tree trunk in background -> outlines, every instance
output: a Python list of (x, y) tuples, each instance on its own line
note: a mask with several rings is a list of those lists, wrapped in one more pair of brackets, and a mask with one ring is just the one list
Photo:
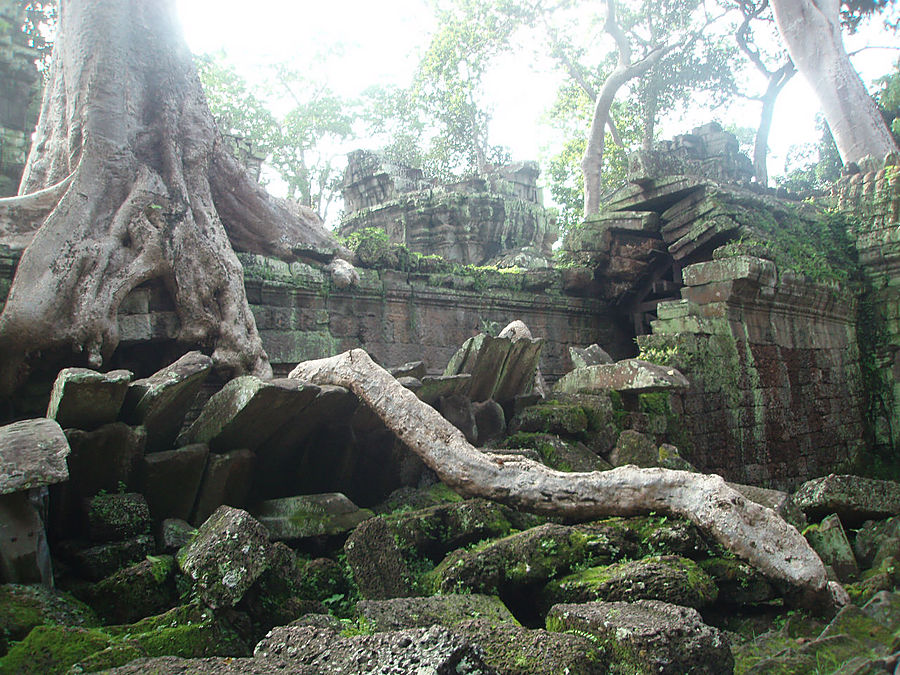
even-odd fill
[(117, 308), (133, 288), (151, 279), (161, 279), (173, 299), (180, 324), (178, 340), (210, 349), (217, 364), (233, 371), (268, 375), (271, 371), (245, 296), (242, 269), (232, 247), (291, 259), (300, 249), (335, 249), (334, 240), (313, 215), (293, 212), (258, 186), (228, 151), (215, 126), (177, 21), (173, 0), (62, 0), (58, 35), (35, 140), (17, 197), (0, 200), (0, 237), (28, 243), (20, 261), (0, 323), (0, 393), (9, 393), (21, 377), (28, 353), (69, 345), (76, 351), (86, 351), (89, 365), (98, 368), (117, 346)]
[(796, 68), (807, 80), (818, 95), (826, 119), (844, 163), (855, 162), (868, 155), (880, 157), (898, 149), (873, 100), (850, 62), (842, 41), (838, 0), (771, 0), (778, 28)]
[(785, 66), (772, 73), (768, 73), (768, 85), (766, 91), (761, 98), (762, 106), (759, 125), (755, 139), (753, 160), (754, 174), (759, 185), (768, 186), (768, 174), (767, 165), (768, 143), (777, 98), (783, 88), (796, 72), (792, 62), (788, 62)]

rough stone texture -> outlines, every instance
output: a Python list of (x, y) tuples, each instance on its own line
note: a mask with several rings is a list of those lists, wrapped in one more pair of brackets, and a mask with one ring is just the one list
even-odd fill
[(573, 603), (600, 600), (608, 601), (645, 599), (661, 601), (700, 609), (716, 601), (718, 590), (713, 580), (692, 561), (678, 556), (667, 555), (585, 569), (551, 582), (546, 586), (542, 594), (544, 606), (549, 607), (558, 603)]
[(612, 364), (593, 365), (574, 370), (562, 377), (554, 387), (554, 392), (569, 394), (588, 393), (598, 393), (611, 391), (628, 392), (636, 394), (686, 389), (689, 385), (688, 380), (676, 369), (636, 359), (628, 359)]
[(818, 519), (829, 513), (835, 513), (850, 527), (869, 519), (900, 515), (900, 484), (890, 481), (876, 480), (856, 476), (831, 474), (808, 481), (799, 487), (793, 496), (794, 503), (811, 519)]
[(729, 606), (758, 604), (768, 602), (778, 597), (777, 591), (765, 578), (762, 574), (746, 563), (733, 559), (709, 558), (699, 562), (700, 568), (712, 578), (718, 589), (718, 595), (717, 602)]
[(146, 452), (155, 452), (168, 450), (172, 447), (187, 413), (212, 367), (212, 358), (192, 350), (170, 365), (147, 378), (134, 381), (129, 386), (123, 406), (123, 418), (130, 423), (143, 425), (147, 432)]
[(862, 607), (862, 611), (868, 616), (890, 630), (895, 631), (900, 625), (900, 594), (893, 592), (881, 591), (875, 595)]
[(18, 492), (9, 494), (0, 495), (0, 582), (9, 583), (50, 583), (52, 579), (48, 547), (43, 523), (38, 511), (32, 503), (27, 492)]
[(59, 547), (61, 556), (71, 563), (83, 577), (93, 581), (99, 581), (124, 567), (144, 559), (147, 555), (151, 555), (155, 549), (154, 537), (144, 534), (127, 539), (85, 547), (83, 543), (75, 542), (62, 542)]
[(70, 483), (64, 488), (75, 499), (91, 497), (99, 491), (115, 492), (120, 490), (122, 485), (134, 488), (145, 447), (145, 434), (142, 428), (128, 426), (120, 421), (102, 426), (93, 431), (85, 431), (78, 429), (66, 429), (65, 433), (71, 450), (67, 459)]
[(363, 522), (350, 535), (344, 545), (348, 565), (351, 569), (361, 597), (372, 599), (382, 599), (413, 596), (415, 592), (411, 582), (411, 575), (405, 559), (390, 528), (384, 518), (377, 517)]
[(193, 444), (175, 450), (152, 453), (143, 458), (141, 469), (140, 489), (147, 501), (153, 518), (157, 522), (170, 518), (188, 520), (191, 516), (209, 453), (208, 447), (204, 444)]
[(108, 373), (101, 373), (85, 368), (66, 368), (59, 373), (51, 391), (49, 404), (46, 417), (57, 420), (61, 427), (68, 428), (92, 429), (104, 424), (116, 421), (133, 375), (129, 370), (115, 370)]
[(636, 431), (626, 429), (620, 434), (615, 446), (609, 456), (610, 463), (614, 466), (621, 466), (631, 464), (643, 467), (660, 466), (658, 447), (651, 437)]
[(807, 526), (806, 517), (793, 501), (790, 494), (780, 491), (748, 485), (729, 483), (731, 487), (739, 492), (745, 497), (763, 506), (770, 508), (791, 524), (801, 531)]
[(268, 558), (269, 544), (267, 531), (245, 511), (222, 505), (200, 528), (195, 538), (178, 553), (177, 560), (182, 571), (193, 579), (200, 596), (213, 608), (226, 607), (235, 605), (269, 564)]
[(321, 494), (296, 496), (264, 501), (256, 506), (253, 513), (257, 520), (267, 528), (271, 540), (288, 540), (347, 532), (374, 515), (369, 509), (361, 509), (341, 493), (325, 493)]
[(69, 476), (66, 460), (70, 447), (58, 423), (48, 419), (36, 419), (17, 422), (0, 427), (0, 495), (26, 490), (31, 488), (49, 485), (65, 481)]
[(398, 598), (383, 600), (362, 600), (357, 605), (358, 614), (371, 624), (375, 632), (379, 632), (436, 625), (451, 627), (461, 622), (477, 617), (487, 620), (492, 624), (503, 623), (517, 624), (516, 620), (499, 598), (492, 596), (473, 594), (459, 595), (448, 594), (417, 598)]
[(476, 446), (481, 447), (504, 436), (507, 428), (505, 413), (502, 407), (496, 402), (490, 399), (486, 401), (473, 403), (473, 410), (477, 432)]
[(254, 450), (263, 445), (313, 401), (320, 388), (294, 380), (281, 379), (265, 381), (251, 375), (236, 378), (230, 381), (206, 403), (195, 421), (185, 433), (183, 439), (187, 443), (206, 443), (213, 452), (225, 452), (238, 449)]
[(160, 525), (159, 536), (161, 547), (166, 553), (175, 553), (179, 549), (188, 544), (198, 530), (185, 520), (174, 518), (166, 518)]
[(845, 581), (853, 580), (859, 572), (859, 568), (849, 541), (840, 520), (835, 513), (823, 519), (820, 523), (812, 525), (804, 531), (804, 535), (826, 565), (830, 565), (840, 580)]
[(885, 543), (900, 540), (900, 516), (881, 521), (866, 521), (858, 530), (853, 542), (853, 548), (855, 556), (861, 567), (866, 568), (872, 567), (875, 563), (876, 558), (881, 558), (878, 553)]
[(406, 245), (409, 250), (425, 254), (438, 254), (447, 259), (467, 264), (483, 264), (493, 257), (519, 249), (530, 248), (538, 255), (548, 256), (557, 237), (555, 225), (542, 205), (541, 190), (535, 185), (539, 170), (533, 161), (503, 166), (462, 182), (435, 189), (418, 170), (389, 163), (373, 152), (356, 151), (349, 154), (342, 190), (347, 207), (340, 231), (341, 236), (369, 227), (384, 229), (392, 242)]
[(93, 497), (87, 504), (87, 529), (89, 538), (95, 542), (115, 541), (150, 533), (151, 524), (149, 508), (143, 495), (139, 493), (117, 493), (109, 494), (101, 493)]
[(471, 642), (441, 625), (432, 627), (342, 638), (330, 630), (307, 627), (280, 627), (273, 630), (257, 645), (254, 653), (257, 658), (288, 663), (293, 666), (313, 666), (322, 674), (344, 674), (352, 671), (367, 673), (411, 673), (415, 672), (445, 674), (460, 673), (489, 675), (493, 671), (485, 665)]
[(482, 333), (465, 342), (451, 359), (444, 371), (444, 376), (471, 374), (467, 394), (470, 399), (477, 402), (492, 399), (503, 405), (519, 395), (530, 393), (534, 387), (535, 377), (544, 340), (524, 337), (492, 337)]
[(857, 307), (853, 296), (828, 286), (809, 282), (787, 271), (777, 270), (771, 261), (745, 256), (700, 263), (685, 268), (682, 300), (659, 303), (652, 334), (637, 338), (642, 349), (671, 350), (672, 362), (691, 382), (689, 390), (671, 397), (674, 412), (680, 416), (692, 449), (690, 460), (701, 471), (717, 473), (732, 481), (790, 489), (812, 476), (821, 475), (856, 456), (862, 446), (863, 428), (861, 413), (862, 395), (855, 324)]
[(605, 657), (589, 639), (579, 635), (556, 633), (538, 629), (528, 629), (513, 624), (492, 622), (486, 619), (479, 618), (454, 625), (454, 632), (464, 635), (479, 647), (485, 663), (499, 675), (545, 675), (561, 673), (572, 675), (606, 675), (609, 671)]
[(131, 623), (143, 618), (161, 613), (178, 604), (174, 575), (175, 563), (172, 556), (159, 556), (146, 559), (119, 571), (99, 582), (81, 590), (81, 595), (102, 618), (106, 623), (117, 624)]
[(0, 587), (0, 632), (14, 641), (22, 640), (35, 626), (42, 625), (93, 626), (98, 624), (99, 620), (90, 607), (68, 594), (45, 586), (5, 584)]
[(633, 668), (639, 672), (679, 675), (683, 673), (729, 675), (733, 672), (734, 663), (728, 640), (722, 632), (704, 624), (696, 610), (652, 600), (639, 600), (635, 602), (594, 602), (577, 605), (565, 604), (553, 606), (547, 618), (547, 629), (556, 631), (577, 630), (595, 635), (601, 644), (609, 650), (611, 663)]
[(854, 239), (860, 262), (872, 288), (868, 299), (883, 318), (887, 339), (872, 346), (874, 361), (880, 372), (881, 384), (890, 404), (874, 409), (876, 445), (883, 449), (897, 447), (900, 442), (900, 383), (898, 379), (900, 336), (900, 290), (894, 280), (900, 275), (900, 237), (896, 225), (900, 220), (900, 158), (896, 152), (881, 161), (872, 162), (870, 166), (854, 167), (843, 175), (830, 189), (832, 201), (837, 208), (858, 218), (858, 225), (850, 234)]
[(614, 362), (611, 356), (598, 345), (595, 343), (584, 348), (576, 347), (569, 347), (569, 354), (573, 367), (577, 369), (595, 365), (611, 364)]
[(200, 525), (221, 505), (240, 507), (244, 505), (249, 491), (255, 460), (255, 454), (249, 450), (242, 449), (220, 454), (208, 454), (206, 466), (198, 491), (191, 522), (196, 525)]
[(575, 566), (591, 563), (611, 562), (627, 555), (637, 555), (640, 549), (627, 528), (601, 524), (592, 526), (573, 527), (548, 523), (486, 543), (471, 550), (461, 549), (451, 552), (429, 575), (432, 587), (439, 592), (469, 592), (493, 594), (501, 593), (512, 594), (531, 588), (568, 571)]

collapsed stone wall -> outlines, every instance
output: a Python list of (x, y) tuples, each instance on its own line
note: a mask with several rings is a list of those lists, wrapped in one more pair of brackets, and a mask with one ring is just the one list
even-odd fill
[(637, 338), (644, 353), (669, 362), (684, 373), (692, 385), (685, 393), (670, 396), (673, 409), (679, 416), (685, 434), (681, 451), (697, 466), (735, 481), (784, 488), (795, 487), (809, 477), (829, 474), (849, 465), (864, 447), (863, 404), (856, 333), (856, 297), (838, 286), (811, 283), (798, 275), (778, 270), (772, 261), (744, 256), (693, 264), (683, 270), (682, 299), (660, 303), (652, 334)]
[(475, 177), (455, 183), (438, 185), (426, 178), (420, 170), (389, 162), (376, 153), (356, 151), (350, 154), (342, 188), (346, 213), (339, 231), (342, 237), (372, 227), (384, 230), (392, 243), (402, 244), (413, 252), (440, 255), (446, 259), (466, 264), (482, 265), (501, 255), (525, 248), (533, 257), (549, 256), (557, 235), (556, 225), (548, 210), (543, 207), (541, 193), (536, 183), (539, 171), (535, 162), (524, 162), (498, 167)]

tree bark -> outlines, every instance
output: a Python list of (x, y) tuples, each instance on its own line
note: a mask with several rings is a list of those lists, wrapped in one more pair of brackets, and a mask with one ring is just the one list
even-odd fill
[(802, 535), (770, 510), (751, 502), (726, 485), (722, 477), (662, 469), (640, 469), (631, 465), (604, 472), (570, 473), (555, 471), (539, 463), (517, 457), (486, 455), (468, 443), (462, 433), (375, 363), (363, 350), (356, 349), (334, 357), (298, 364), (289, 377), (318, 384), (335, 384), (349, 389), (383, 421), (387, 427), (450, 487), (468, 496), (480, 496), (530, 511), (577, 520), (588, 520), (606, 516), (639, 514), (653, 511), (686, 517), (736, 554), (753, 564), (770, 578), (799, 592), (798, 599), (808, 604), (829, 603), (830, 593), (823, 564)]
[(632, 51), (630, 43), (616, 20), (614, 0), (606, 0), (607, 11), (605, 23), (605, 29), (615, 40), (618, 52), (617, 66), (604, 82), (595, 100), (595, 106), (585, 151), (581, 164), (584, 178), (584, 217), (599, 213), (602, 190), (602, 171), (605, 147), (605, 129), (610, 123), (610, 110), (618, 90), (628, 81), (644, 73), (662, 58), (668, 49), (664, 48), (656, 48), (638, 62), (632, 64)]
[(880, 158), (898, 149), (878, 109), (852, 65), (844, 48), (841, 33), (839, 0), (771, 0), (779, 32), (798, 71), (806, 78), (817, 94), (830, 129), (844, 163), (856, 162), (868, 155)]
[(771, 129), (777, 98), (783, 88), (796, 72), (793, 62), (789, 61), (781, 68), (774, 72), (765, 71), (768, 76), (768, 83), (767, 88), (760, 100), (762, 104), (760, 120), (755, 139), (753, 161), (755, 178), (760, 185), (768, 186), (767, 156), (768, 152), (768, 139)]
[(61, 0), (58, 36), (36, 135), (19, 190), (21, 196), (0, 200), (0, 236), (11, 235), (26, 244), (0, 322), (0, 394), (12, 391), (29, 352), (68, 345), (87, 354), (89, 364), (98, 368), (117, 346), (117, 309), (129, 292), (143, 282), (160, 278), (172, 297), (180, 323), (178, 340), (210, 349), (217, 364), (230, 370), (268, 375), (271, 371), (244, 293), (242, 270), (232, 247), (290, 259), (306, 249), (335, 250), (334, 240), (309, 214), (297, 214), (265, 193), (230, 155), (213, 122), (191, 56), (179, 29), (173, 0)]

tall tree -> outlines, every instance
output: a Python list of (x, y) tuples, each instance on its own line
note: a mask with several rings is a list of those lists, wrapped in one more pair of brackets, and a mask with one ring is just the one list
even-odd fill
[(133, 288), (154, 278), (162, 281), (172, 298), (180, 324), (178, 338), (183, 342), (208, 348), (219, 365), (237, 372), (271, 373), (244, 291), (241, 267), (232, 248), (291, 258), (310, 248), (334, 248), (334, 240), (311, 213), (298, 214), (269, 196), (229, 153), (213, 122), (192, 59), (177, 23), (174, 0), (61, 0), (58, 36), (36, 136), (17, 197), (0, 200), (0, 236), (13, 234), (26, 242), (0, 321), (0, 392), (9, 393), (21, 375), (27, 356), (37, 350), (68, 348), (85, 353), (85, 363), (98, 368), (118, 345), (117, 308)]
[(761, 104), (760, 120), (756, 133), (753, 156), (754, 174), (758, 184), (768, 185), (768, 140), (773, 120), (776, 101), (780, 93), (796, 72), (793, 62), (786, 54), (777, 57), (781, 64), (777, 67), (769, 65), (754, 37), (753, 23), (771, 20), (768, 0), (738, 0), (737, 4), (742, 16), (742, 20), (735, 35), (738, 46), (758, 72), (764, 76), (767, 82), (766, 90), (760, 95), (755, 97)]
[[(825, 116), (844, 163), (855, 162), (868, 155), (879, 157), (898, 149), (876, 105), (853, 66), (845, 49), (841, 32), (842, 18), (840, 0), (771, 0), (778, 29), (796, 67), (817, 93)], [(851, 19), (886, 3), (882, 0), (866, 0), (850, 5), (857, 8), (856, 13), (850, 12)]]

